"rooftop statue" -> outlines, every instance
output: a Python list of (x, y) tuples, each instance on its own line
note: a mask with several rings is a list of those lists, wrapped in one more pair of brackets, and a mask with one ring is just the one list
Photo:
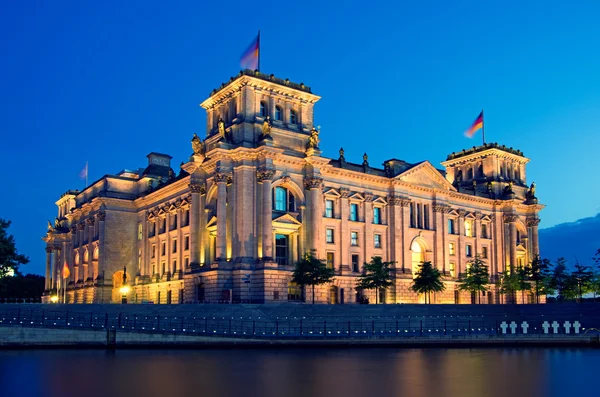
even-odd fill
[(319, 137), (319, 131), (315, 128), (313, 127), (311, 131), (308, 143), (307, 148), (318, 148), (319, 142), (320, 142)]
[(536, 190), (536, 187), (535, 182), (532, 182), (532, 183), (526, 193), (526, 199), (529, 200), (535, 200), (536, 198), (535, 194)]
[(218, 123), (218, 132), (221, 137), (225, 137), (225, 124), (222, 118), (219, 118)]
[(272, 126), (270, 118), (270, 116), (267, 116), (264, 121), (263, 123), (262, 130), (262, 137), (265, 138), (271, 135), (271, 130)]
[(205, 146), (201, 139), (198, 137), (196, 133), (194, 133), (194, 135), (191, 141), (192, 145), (193, 153), (195, 155), (204, 155), (205, 151)]
[(363, 156), (363, 166), (368, 166), (368, 157), (367, 153), (364, 153)]

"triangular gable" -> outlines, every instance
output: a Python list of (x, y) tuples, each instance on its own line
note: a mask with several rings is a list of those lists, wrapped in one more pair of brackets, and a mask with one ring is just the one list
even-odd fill
[(298, 225), (302, 225), (302, 223), (300, 222), (291, 215), (289, 214), (285, 214), (280, 216), (273, 219), (273, 222), (284, 223)]
[(169, 211), (172, 212), (176, 210), (177, 208), (175, 204), (171, 204), (168, 208)]
[(468, 213), (465, 217), (465, 218), (470, 219), (476, 219), (476, 218), (473, 213)]
[(481, 220), (484, 221), (486, 221), (491, 222), (491, 218), (487, 215), (484, 215)]
[(382, 197), (378, 197), (372, 201), (375, 203), (378, 203), (382, 204), (387, 205), (387, 201), (383, 198)]
[(214, 225), (216, 226), (217, 218), (216, 216), (212, 216), (212, 217), (208, 222), (206, 228), (210, 227)]
[(165, 210), (161, 207), (158, 211), (158, 215), (157, 213), (158, 216), (163, 215), (165, 214)]
[(341, 197), (340, 193), (333, 188), (326, 188), (323, 194), (329, 196), (333, 196), (338, 198)]
[(360, 201), (364, 201), (365, 200), (363, 196), (359, 193), (355, 193), (351, 195), (350, 194), (349, 198), (352, 199)]
[(459, 215), (457, 211), (455, 210), (451, 210), (449, 213), (450, 216), (453, 216), (458, 217)]
[(453, 185), (443, 177), (437, 169), (428, 161), (425, 161), (420, 164), (396, 176), (395, 179), (411, 184), (437, 189), (456, 191)]

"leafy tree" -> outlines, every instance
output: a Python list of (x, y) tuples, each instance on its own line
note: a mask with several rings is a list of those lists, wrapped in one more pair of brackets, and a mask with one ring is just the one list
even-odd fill
[(425, 294), (426, 299), (426, 303), (430, 303), (430, 292), (442, 292), (445, 290), (445, 286), (441, 278), (442, 276), (440, 271), (432, 265), (433, 264), (429, 261), (422, 263), (415, 275), (411, 288), (414, 292)]
[(548, 259), (541, 259), (538, 254), (533, 260), (530, 265), (530, 279), (534, 284), (534, 291), (536, 299), (536, 303), (539, 303), (539, 295), (545, 295), (549, 294), (548, 287), (550, 275), (550, 270), (551, 264)]
[(366, 290), (371, 289), (376, 289), (376, 303), (378, 303), (379, 292), (382, 288), (384, 290), (393, 285), (391, 267), (396, 262), (383, 262), (381, 257), (377, 256), (372, 258), (370, 262), (364, 264), (363, 273), (362, 275), (358, 277), (357, 284), (357, 288)]
[(584, 293), (588, 292), (589, 287), (594, 275), (589, 266), (583, 265), (577, 262), (575, 265), (575, 270), (571, 273), (572, 283), (576, 286), (577, 296), (580, 303)]
[(560, 301), (574, 298), (576, 295), (576, 284), (572, 281), (574, 281), (566, 267), (566, 260), (562, 257), (556, 261), (550, 280), (550, 288), (558, 294), (557, 299)]
[(44, 277), (32, 274), (28, 274), (24, 276), (18, 274), (13, 277), (5, 277), (0, 279), (0, 299), (6, 300), (21, 299), (37, 301), (41, 300), (41, 297), (44, 291)]
[(508, 303), (515, 303), (514, 294), (518, 290), (519, 286), (519, 281), (516, 272), (512, 272), (508, 269), (501, 274), (500, 281), (500, 293), (510, 298), (506, 300), (511, 301)]
[(7, 230), (11, 223), (10, 221), (0, 218), (0, 280), (11, 273), (19, 274), (19, 266), (25, 264), (29, 263), (29, 258), (26, 256), (18, 253), (15, 244), (15, 240), (12, 235), (8, 234)]
[(489, 270), (487, 265), (486, 265), (478, 254), (473, 260), (468, 263), (466, 271), (465, 277), (460, 280), (459, 281), (458, 289), (471, 292), (473, 294), (479, 294), (479, 303), (481, 303), (481, 298), (480, 293), (486, 292), (488, 289), (487, 285), (489, 284)]
[(295, 264), (295, 268), (292, 277), (292, 281), (303, 287), (307, 285), (312, 286), (312, 302), (314, 305), (314, 293), (315, 285), (325, 284), (331, 282), (335, 275), (334, 269), (327, 267), (326, 262), (315, 257), (313, 253), (305, 253), (302, 259)]
[(529, 282), (529, 277), (530, 273), (529, 269), (523, 266), (521, 266), (516, 269), (515, 275), (516, 273), (517, 285), (518, 291), (521, 291), (523, 305), (525, 302), (524, 295), (525, 297), (525, 291), (531, 290), (531, 285)]
[(589, 292), (593, 293), (594, 303), (596, 300), (596, 296), (600, 294), (600, 272), (594, 270), (593, 275), (593, 276), (589, 284)]

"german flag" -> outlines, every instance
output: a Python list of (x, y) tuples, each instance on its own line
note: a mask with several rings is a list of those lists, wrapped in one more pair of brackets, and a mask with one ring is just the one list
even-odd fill
[(476, 119), (467, 131), (465, 131), (465, 135), (470, 138), (479, 130), (483, 128), (483, 122), (484, 124), (483, 117), (483, 109)]

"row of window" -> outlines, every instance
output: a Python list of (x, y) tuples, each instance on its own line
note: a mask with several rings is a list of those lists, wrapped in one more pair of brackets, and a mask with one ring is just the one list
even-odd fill
[[(326, 243), (333, 244), (334, 242), (334, 229), (328, 228), (326, 230)], [(351, 231), (351, 246), (359, 246), (359, 239), (358, 232)], [(381, 234), (376, 233), (374, 236), (374, 248), (382, 248), (382, 241)]]
[[(351, 263), (352, 271), (355, 272), (359, 272), (360, 270), (359, 259), (359, 255), (357, 254), (352, 254), (351, 257)], [(326, 261), (327, 267), (333, 269), (335, 266), (335, 253), (333, 252), (327, 252), (327, 256)]]
[[(184, 227), (189, 225), (189, 209), (182, 212), (181, 224), (178, 226), (178, 215), (173, 213), (170, 217), (169, 231), (175, 230), (179, 227)], [(162, 234), (166, 232), (166, 218), (160, 218), (154, 222), (149, 222), (148, 237), (154, 237), (157, 232), (157, 222), (158, 224), (158, 234)], [(143, 235), (143, 227), (140, 222), (138, 225), (138, 240), (142, 241)]]
[[(465, 220), (464, 225), (464, 235), (468, 237), (475, 237), (474, 224), (472, 220)], [(456, 220), (451, 217), (448, 221), (448, 234), (458, 234), (457, 226), (456, 224)], [(480, 237), (485, 238), (489, 238), (488, 231), (488, 223), (481, 223), (480, 228)]]
[(411, 202), (410, 207), (410, 227), (428, 230), (430, 229), (430, 218), (429, 211), (430, 205), (426, 204)]
[[(157, 275), (161, 276), (165, 274), (169, 271), (166, 266), (166, 262), (162, 261), (160, 265), (160, 273), (157, 273), (157, 268), (156, 264), (152, 264), (152, 269), (151, 276), (155, 276)], [(177, 260), (173, 260), (172, 263), (172, 268), (174, 272), (176, 272), (180, 270), (177, 266), (178, 264)], [(189, 258), (185, 256), (184, 261), (184, 268), (187, 268), (189, 265)], [(138, 257), (138, 271), (141, 272), (141, 253)]]
[[(289, 113), (288, 122), (291, 124), (298, 124), (298, 114), (294, 109), (290, 109)], [(279, 121), (283, 121), (283, 109), (279, 106), (275, 106), (274, 120)], [(262, 117), (266, 117), (270, 114), (266, 102), (260, 102), (260, 114)]]
[[(189, 249), (189, 236), (185, 236), (184, 238), (184, 242), (183, 247), (184, 251), (188, 251)], [(173, 239), (172, 242), (172, 253), (177, 253), (178, 248), (177, 239)], [(161, 244), (161, 250), (160, 255), (165, 257), (166, 253), (166, 242), (163, 241)], [(151, 258), (155, 258), (156, 256), (156, 244), (152, 244), (151, 249)]]
[[(325, 200), (325, 217), (330, 218), (335, 218), (334, 204), (334, 200)], [(358, 221), (359, 219), (358, 215), (359, 209), (358, 204), (354, 203), (350, 203), (350, 209), (349, 220), (354, 221)], [(373, 224), (382, 224), (382, 209), (379, 207), (373, 207)]]
[[(474, 253), (473, 246), (470, 244), (466, 244), (465, 247), (465, 256), (468, 257), (474, 257)], [(451, 242), (450, 244), (449, 242), (449, 255), (456, 255), (456, 250), (455, 243)], [(482, 248), (481, 256), (484, 260), (488, 258), (488, 247), (484, 246)]]

